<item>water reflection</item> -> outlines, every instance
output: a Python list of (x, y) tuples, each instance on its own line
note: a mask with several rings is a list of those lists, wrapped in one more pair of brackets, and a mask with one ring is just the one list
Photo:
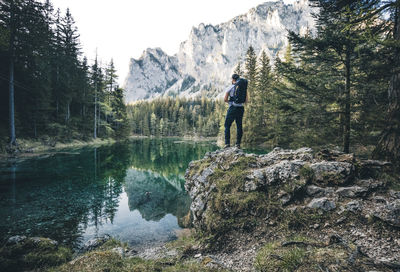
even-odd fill
[(171, 214), (179, 218), (183, 217), (188, 213), (190, 204), (190, 198), (180, 187), (184, 180), (180, 180), (178, 179), (170, 181), (162, 176), (151, 171), (140, 171), (130, 170), (129, 169), (124, 187), (129, 199), (129, 206), (130, 210), (135, 210), (137, 209), (145, 220), (159, 221), (161, 219), (167, 214)]
[(134, 244), (147, 240), (169, 238), (174, 229), (178, 227), (178, 219), (187, 213), (190, 201), (183, 189), (183, 176), (189, 162), (195, 159), (199, 159), (208, 151), (216, 149), (212, 144), (196, 144), (189, 142), (176, 142), (172, 140), (161, 140), (141, 139), (125, 143), (119, 143), (114, 145), (68, 151), (45, 158), (28, 160), (16, 163), (0, 163), (0, 241), (2, 242), (10, 236), (15, 235), (46, 236), (74, 246), (96, 234), (106, 232), (119, 235), (123, 239)]

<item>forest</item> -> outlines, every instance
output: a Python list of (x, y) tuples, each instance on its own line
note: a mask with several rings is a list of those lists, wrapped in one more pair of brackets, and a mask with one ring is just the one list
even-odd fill
[(112, 60), (106, 65), (101, 64), (97, 58), (90, 61), (82, 54), (78, 30), (72, 15), (68, 9), (64, 14), (59, 9), (55, 10), (49, 0), (43, 2), (30, 0), (8, 0), (0, 2), (0, 143), (3, 147), (7, 142), (12, 146), (17, 146), (17, 138), (26, 138), (39, 140), (51, 145), (72, 139), (79, 139), (86, 140), (99, 137), (108, 138), (113, 137), (118, 139), (126, 137), (129, 132), (126, 113), (126, 107), (123, 101), (123, 90), (117, 86), (117, 74)]
[(149, 101), (140, 101), (128, 106), (128, 118), (131, 122), (133, 133), (137, 135), (156, 136), (194, 136), (213, 137), (217, 136), (221, 122), (223, 125), (225, 107), (222, 101), (209, 99), (204, 96), (195, 99), (178, 98), (160, 98)]

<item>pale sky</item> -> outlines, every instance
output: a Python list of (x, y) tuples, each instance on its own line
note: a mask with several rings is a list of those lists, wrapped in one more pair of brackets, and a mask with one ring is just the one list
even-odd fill
[[(181, 42), (187, 39), (193, 26), (197, 27), (201, 23), (216, 25), (227, 21), (238, 15), (246, 13), (250, 9), (266, 1), (267, 0), (112, 0), (52, 0), (55, 9), (60, 8), (63, 13), (69, 7), (78, 28), (83, 53), (87, 56), (91, 64), (95, 56), (96, 47), (100, 61), (104, 64), (108, 63), (113, 58), (119, 77), (119, 82), (121, 86), (129, 69), (129, 58), (139, 58), (145, 49), (159, 47), (170, 55), (177, 53)], [(292, 3), (294, 0), (285, 0), (286, 3)]]

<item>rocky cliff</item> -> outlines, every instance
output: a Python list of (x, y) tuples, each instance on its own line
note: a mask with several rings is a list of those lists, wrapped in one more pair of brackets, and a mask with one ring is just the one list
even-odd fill
[(139, 60), (131, 59), (129, 72), (125, 80), (126, 102), (131, 102), (135, 100), (156, 97), (161, 95), (180, 96), (195, 96), (206, 90), (211, 97), (218, 96), (220, 91), (229, 81), (230, 76), (238, 62), (244, 60), (245, 53), (251, 44), (259, 54), (263, 49), (272, 60), (278, 55), (282, 56), (287, 44), (287, 29), (300, 33), (314, 29), (314, 21), (311, 15), (312, 11), (307, 0), (300, 0), (291, 5), (285, 5), (283, 1), (273, 2), (267, 2), (256, 7), (244, 14), (236, 17), (229, 21), (218, 25), (209, 25), (201, 24), (197, 27), (193, 27), (188, 39), (181, 43), (179, 52), (173, 56), (169, 56), (159, 48), (145, 50)]
[(223, 263), (231, 269), (243, 271), (251, 270), (266, 271), (400, 271), (400, 180), (384, 173), (391, 165), (385, 162), (357, 159), (352, 155), (327, 150), (319, 152), (306, 148), (295, 150), (275, 149), (267, 155), (246, 154), (237, 149), (231, 148), (207, 154), (204, 159), (190, 164), (186, 174), (186, 188), (192, 199), (191, 209), (194, 227), (206, 245), (204, 251), (212, 252), (212, 257), (216, 263)]

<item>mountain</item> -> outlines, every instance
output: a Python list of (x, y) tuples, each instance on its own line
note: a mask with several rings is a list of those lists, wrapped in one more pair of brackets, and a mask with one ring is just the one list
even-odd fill
[(199, 95), (203, 92), (207, 92), (208, 97), (217, 97), (223, 88), (229, 83), (231, 74), (239, 61), (243, 62), (246, 52), (251, 44), (259, 55), (263, 49), (272, 60), (278, 56), (282, 57), (288, 43), (286, 31), (290, 30), (301, 33), (315, 29), (314, 19), (311, 14), (313, 10), (309, 5), (308, 0), (299, 0), (292, 5), (286, 5), (283, 1), (273, 2), (266, 2), (250, 10), (245, 14), (238, 16), (227, 22), (215, 26), (202, 24), (197, 27), (193, 27), (188, 39), (182, 43), (177, 54), (170, 56), (159, 48), (145, 50), (139, 60), (131, 59), (129, 72), (125, 80), (126, 102), (130, 103), (136, 100), (152, 98), (163, 95), (174, 96), (184, 96), (191, 97)]

